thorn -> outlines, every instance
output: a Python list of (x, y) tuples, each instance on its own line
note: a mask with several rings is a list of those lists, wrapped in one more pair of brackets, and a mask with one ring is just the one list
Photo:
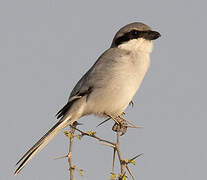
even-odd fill
[(110, 144), (105, 142), (99, 141), (98, 144), (102, 144), (106, 146), (108, 146), (114, 148), (115, 148), (115, 145)]
[(127, 125), (127, 127), (132, 128), (143, 128), (143, 126), (138, 126), (134, 127), (134, 126)]
[(107, 119), (103, 121), (99, 124), (95, 127), (97, 127), (103, 124), (112, 118), (110, 117), (108, 118)]
[(61, 156), (54, 159), (55, 160), (62, 159), (68, 157), (68, 155), (63, 155), (65, 156)]
[(114, 173), (114, 169), (115, 159), (116, 149), (114, 148), (113, 156), (112, 167), (112, 173)]
[(139, 128), (141, 127), (137, 126), (129, 120), (126, 119), (120, 116), (118, 117), (124, 120), (130, 124), (130, 126), (131, 124), (133, 128)]
[(144, 154), (145, 153), (140, 153), (142, 154), (137, 155), (133, 158), (128, 161), (130, 161), (134, 160), (140, 156)]

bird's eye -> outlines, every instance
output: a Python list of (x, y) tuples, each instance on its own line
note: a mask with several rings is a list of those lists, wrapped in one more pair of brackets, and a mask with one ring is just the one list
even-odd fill
[(140, 33), (136, 30), (132, 30), (131, 33), (133, 35), (138, 35)]

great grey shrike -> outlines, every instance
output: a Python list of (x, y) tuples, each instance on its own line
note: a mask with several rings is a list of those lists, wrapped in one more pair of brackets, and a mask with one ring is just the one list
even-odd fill
[(106, 117), (106, 116), (114, 118), (121, 115), (132, 100), (133, 97), (139, 88), (142, 81), (147, 71), (150, 64), (150, 54), (152, 51), (153, 45), (152, 41), (160, 37), (160, 33), (151, 30), (149, 26), (139, 22), (135, 22), (127, 25), (120, 29), (116, 34), (112, 42), (111, 47), (102, 54), (95, 63), (78, 82), (70, 94), (68, 102), (57, 114), (57, 118), (60, 119), (35, 145), (31, 147), (17, 163), (17, 164), (21, 163), (15, 172), (16, 176), (28, 162), (44, 147), (64, 128), (76, 121), (83, 116), (93, 114), (102, 117)]

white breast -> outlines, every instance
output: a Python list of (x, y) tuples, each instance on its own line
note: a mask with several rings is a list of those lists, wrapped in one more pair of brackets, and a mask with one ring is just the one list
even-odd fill
[[(120, 115), (126, 108), (129, 104), (139, 87), (150, 64), (150, 59), (148, 54), (144, 53), (139, 53), (135, 54), (132, 54), (128, 57), (121, 58), (119, 63), (111, 70), (114, 73), (108, 73), (110, 75), (102, 88), (95, 89), (93, 94), (91, 94), (90, 99), (90, 107), (90, 111), (88, 108), (88, 113), (96, 111), (95, 114), (102, 115), (105, 113), (112, 115)], [(106, 74), (107, 77), (107, 71)]]

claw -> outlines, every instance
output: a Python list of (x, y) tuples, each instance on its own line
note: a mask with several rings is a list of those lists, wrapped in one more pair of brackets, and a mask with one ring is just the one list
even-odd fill
[(134, 105), (133, 101), (130, 101), (129, 106), (132, 106), (133, 109)]

